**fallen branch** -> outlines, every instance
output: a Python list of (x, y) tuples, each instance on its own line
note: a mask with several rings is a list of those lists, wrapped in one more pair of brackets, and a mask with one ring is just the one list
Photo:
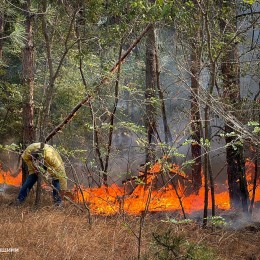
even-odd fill
[(76, 203), (68, 197), (65, 195), (64, 194), (63, 198), (70, 202), (72, 204), (76, 207), (83, 212), (83, 211), (82, 207), (81, 207)]
[[(65, 125), (71, 121), (76, 114), (76, 113), (85, 103), (89, 102), (92, 96), (89, 93), (84, 99), (77, 104), (69, 114), (63, 121), (63, 122), (58, 125), (45, 139), (45, 143), (46, 143), (55, 135), (60, 131), (62, 130)], [(133, 43), (128, 49), (122, 56), (118, 62), (111, 68), (110, 73), (115, 73), (118, 69), (120, 64), (121, 64), (124, 62), (126, 58), (140, 41), (148, 31), (151, 28), (152, 24), (149, 24), (140, 35)], [(108, 80), (106, 77), (103, 77), (97, 87), (99, 87), (103, 84)]]
[(58, 125), (50, 134), (46, 137), (45, 142), (46, 143), (57, 133), (68, 123), (71, 121), (76, 114), (77, 111), (86, 103), (91, 99), (91, 96), (89, 95), (87, 95), (82, 101), (77, 104), (69, 114), (63, 121), (63, 122)]

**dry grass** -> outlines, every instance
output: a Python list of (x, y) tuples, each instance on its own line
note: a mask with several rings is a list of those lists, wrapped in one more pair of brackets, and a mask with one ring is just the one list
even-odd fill
[[(14, 253), (0, 253), (0, 259), (30, 259), (34, 260), (41, 259), (103, 259), (137, 259), (137, 239), (133, 233), (138, 233), (139, 223), (139, 217), (128, 217), (124, 219), (120, 216), (107, 217), (97, 216), (92, 216), (92, 226), (89, 225), (86, 215), (69, 205), (65, 205), (63, 209), (56, 209), (51, 206), (43, 206), (37, 210), (32, 207), (29, 200), (23, 207), (18, 208), (8, 206), (8, 200), (1, 198), (0, 203), (1, 208), (0, 219), (1, 230), (0, 233), (1, 248), (18, 248), (20, 252)], [(260, 259), (260, 232), (243, 230), (238, 231), (218, 229), (213, 231), (210, 229), (202, 229), (197, 223), (183, 224), (177, 224), (162, 222), (161, 216), (156, 215), (152, 215), (147, 217), (143, 231), (142, 248), (142, 259), (155, 259), (155, 254), (159, 249), (152, 242), (152, 232), (161, 233), (167, 230), (172, 230), (173, 234), (184, 236), (187, 241), (203, 245), (214, 250), (215, 254), (215, 258), (210, 259), (225, 259), (229, 260), (236, 259)], [(49, 201), (42, 203), (45, 205), (50, 205)]]

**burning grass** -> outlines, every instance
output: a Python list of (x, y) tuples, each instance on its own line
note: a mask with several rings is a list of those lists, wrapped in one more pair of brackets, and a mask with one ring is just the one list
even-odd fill
[[(1, 208), (0, 219), (1, 229), (0, 234), (1, 248), (18, 248), (20, 252), (8, 253), (0, 253), (1, 259), (82, 259), (136, 259), (137, 255), (138, 242), (137, 238), (139, 229), (140, 217), (116, 215), (107, 217), (101, 216), (92, 216), (92, 225), (88, 225), (88, 220), (85, 214), (67, 204), (62, 209), (56, 209), (50, 206), (50, 198), (45, 198), (40, 208), (36, 210), (31, 206), (33, 201), (31, 196), (22, 208), (8, 206), (9, 199), (1, 197), (0, 202)], [(178, 259), (248, 259), (260, 259), (260, 232), (256, 230), (234, 230), (219, 228), (209, 229), (202, 229), (199, 224), (193, 221), (188, 223), (177, 223), (166, 219), (166, 212), (147, 215), (144, 223), (142, 235), (141, 259), (176, 259), (178, 258), (166, 258), (172, 255), (165, 245), (173, 246), (174, 250), (183, 257)], [(190, 251), (191, 249), (195, 258), (184, 258)], [(155, 236), (162, 242), (156, 243)], [(174, 243), (178, 243), (181, 241), (178, 248)]]
[[(123, 185), (119, 186), (115, 183), (110, 186), (105, 186), (88, 188), (82, 187), (81, 192), (77, 187), (73, 193), (75, 201), (82, 204), (83, 200), (87, 203), (92, 212), (96, 214), (108, 215), (112, 215), (120, 213), (134, 214), (138, 215), (146, 209), (148, 199), (149, 201), (149, 211), (154, 212), (183, 210), (184, 212), (189, 214), (195, 211), (203, 210), (204, 206), (204, 189), (203, 185), (197, 193), (186, 192), (191, 183), (185, 173), (176, 164), (172, 164), (168, 169), (168, 173), (172, 179), (165, 179), (165, 174), (163, 174), (164, 166), (160, 163), (155, 163), (151, 168), (148, 173), (146, 181), (147, 185), (144, 185), (140, 176), (134, 180), (134, 187), (130, 193), (127, 190), (128, 181)], [(229, 194), (227, 185), (223, 184), (215, 184), (215, 199), (216, 209), (219, 211), (230, 209)], [(21, 173), (16, 177), (11, 176), (10, 172), (5, 172), (0, 170), (0, 184), (4, 184), (18, 186), (21, 182)], [(254, 170), (254, 163), (248, 160), (246, 164), (247, 170), (247, 179), (250, 198), (252, 198)], [(257, 188), (255, 194), (255, 202), (260, 202), (260, 178), (257, 183)], [(209, 191), (209, 208), (211, 208), (211, 194)], [(163, 179), (163, 185), (158, 185), (160, 179)], [(179, 178), (177, 182), (175, 177)]]
[(1, 164), (0, 166), (0, 184), (5, 184), (15, 186), (17, 187), (21, 185), (22, 181), (22, 173), (20, 172), (16, 177), (12, 176), (10, 172), (9, 171), (5, 172), (1, 170)]

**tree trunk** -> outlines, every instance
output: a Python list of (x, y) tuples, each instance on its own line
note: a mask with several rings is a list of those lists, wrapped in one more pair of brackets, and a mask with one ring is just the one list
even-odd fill
[(216, 62), (213, 57), (212, 48), (212, 36), (210, 31), (209, 18), (209, 13), (204, 11), (203, 9), (203, 13), (206, 35), (207, 36), (206, 41), (208, 50), (208, 54), (210, 63), (210, 69), (209, 73), (210, 75), (209, 82), (209, 86), (207, 96), (208, 102), (207, 100), (206, 105), (204, 111), (204, 152), (205, 153), (204, 158), (204, 165), (205, 187), (204, 213), (203, 222), (203, 226), (205, 227), (207, 223), (208, 209), (208, 189), (209, 191), (208, 179), (210, 182), (211, 195), (212, 209), (212, 216), (216, 215), (215, 214), (215, 204), (214, 183), (213, 174), (211, 166), (210, 155), (210, 142), (211, 138), (210, 133), (210, 104), (209, 106), (210, 95), (212, 95), (214, 88), (216, 84)]
[[(245, 163), (243, 155), (243, 147), (236, 147), (235, 149), (233, 145), (229, 145), (226, 149), (227, 170), (228, 180), (229, 191), (231, 207), (237, 209), (241, 208), (241, 201), (242, 203), (242, 207), (244, 212), (248, 212), (248, 200), (249, 196), (248, 195), (247, 184), (245, 174)], [(236, 139), (233, 137), (226, 137), (226, 143), (229, 144), (233, 143)], [(225, 127), (225, 133), (228, 134), (234, 131), (227, 125)]]
[(192, 159), (194, 160), (194, 164), (192, 166), (192, 174), (193, 186), (194, 192), (198, 193), (200, 188), (202, 185), (202, 177), (201, 172), (202, 168), (201, 151), (201, 146), (200, 142), (201, 136), (201, 123), (199, 103), (198, 97), (199, 93), (199, 85), (200, 63), (200, 52), (198, 47), (196, 43), (191, 44), (192, 49), (191, 56), (191, 69), (190, 67), (191, 73), (191, 120), (192, 138), (193, 142), (191, 145), (191, 149)]
[(155, 56), (156, 62), (156, 69), (157, 85), (158, 93), (161, 105), (161, 110), (163, 122), (165, 138), (165, 142), (166, 144), (170, 144), (172, 141), (172, 137), (168, 123), (166, 111), (166, 109), (163, 92), (161, 88), (160, 81), (160, 73), (159, 64), (158, 51), (157, 46), (155, 46), (156, 48)]
[[(54, 36), (49, 34), (46, 19), (44, 15), (42, 17), (42, 28), (45, 41), (47, 59), (49, 71), (49, 81), (46, 89), (45, 98), (43, 106), (43, 116), (41, 128), (42, 129), (48, 126), (51, 109), (52, 102), (54, 94), (56, 80), (60, 73), (61, 69), (69, 51), (77, 42), (77, 40), (69, 46), (69, 41), (72, 37), (72, 33), (75, 22), (76, 15), (78, 12), (78, 10), (75, 10), (70, 18), (71, 19), (68, 28), (64, 43), (62, 43), (64, 46), (64, 50), (60, 58), (57, 63), (58, 63), (56, 70), (54, 68), (51, 45), (52, 47), (52, 40)], [(43, 13), (45, 13), (47, 9), (47, 0), (42, 2)], [(41, 135), (43, 134), (41, 129)]]
[(0, 62), (4, 61), (3, 60), (3, 44), (4, 28), (4, 15), (3, 11), (0, 11)]
[(145, 123), (147, 134), (146, 160), (146, 164), (154, 161), (155, 157), (155, 150), (153, 144), (152, 144), (155, 138), (156, 134), (156, 109), (154, 101), (156, 94), (157, 75), (156, 72), (156, 50), (155, 29), (153, 24), (147, 33), (146, 48), (146, 79), (145, 102), (145, 109), (146, 107)]
[[(231, 207), (237, 209), (241, 208), (241, 202), (244, 213), (248, 211), (248, 201), (249, 197), (247, 188), (247, 184), (245, 174), (245, 163), (243, 153), (243, 147), (242, 143), (238, 137), (231, 134), (234, 130), (232, 125), (230, 123), (225, 125), (226, 142), (227, 146), (226, 150), (227, 170), (228, 182), (230, 199)], [(225, 102), (232, 106), (232, 108), (234, 111), (239, 107), (240, 101), (240, 77), (239, 66), (238, 45), (235, 43), (233, 43), (226, 47), (226, 51), (223, 56), (223, 60), (221, 65), (221, 69), (223, 77), (223, 95)], [(230, 33), (235, 32), (236, 28), (235, 20), (233, 25), (227, 25), (225, 21), (221, 19), (220, 24), (221, 31), (227, 30), (226, 35), (229, 31)], [(224, 42), (228, 42), (227, 40)]]
[[(106, 149), (105, 164), (103, 176), (103, 182), (107, 187), (107, 179), (108, 175), (107, 174), (109, 162), (110, 155), (112, 143), (115, 116), (117, 109), (119, 98), (119, 88), (120, 74), (121, 64), (119, 64), (119, 67), (118, 67), (116, 80), (114, 94), (114, 103), (112, 112), (110, 116), (110, 124), (108, 137), (108, 141)], [(123, 40), (122, 39), (119, 50), (119, 60), (120, 60), (122, 53)]]
[[(22, 111), (23, 117), (23, 144), (24, 148), (35, 140), (34, 117), (34, 104), (33, 100), (34, 82), (34, 52), (32, 28), (32, 16), (30, 12), (31, 1), (27, 0), (24, 4), (23, 8), (25, 17), (25, 21), (24, 26), (25, 24), (26, 39), (25, 46), (22, 52), (22, 65), (23, 69), (22, 73), (23, 79), (23, 113)], [(23, 168), (23, 183), (27, 176), (27, 171)]]

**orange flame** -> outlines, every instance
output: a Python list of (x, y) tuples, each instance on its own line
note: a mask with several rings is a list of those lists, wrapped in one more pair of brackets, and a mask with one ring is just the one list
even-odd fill
[[(102, 186), (98, 188), (86, 188), (82, 187), (83, 197), (79, 191), (75, 189), (74, 191), (79, 202), (85, 201), (89, 206), (92, 212), (96, 214), (112, 215), (116, 213), (120, 213), (139, 214), (145, 210), (148, 200), (149, 202), (149, 206), (148, 210), (152, 212), (181, 210), (181, 205), (182, 205), (186, 213), (202, 210), (204, 206), (204, 186), (199, 190), (198, 195), (194, 193), (187, 195), (185, 189), (186, 188), (184, 183), (190, 182), (188, 178), (178, 165), (174, 164), (167, 168), (170, 176), (176, 175), (180, 177), (176, 185), (169, 183), (160, 188), (155, 189), (154, 185), (163, 170), (164, 166), (157, 161), (148, 172), (145, 186), (142, 180), (144, 174), (140, 172), (140, 180), (136, 185), (136, 187), (130, 195), (127, 195), (126, 189), (126, 185), (120, 186), (114, 184), (108, 187), (106, 186)], [(222, 184), (225, 191), (220, 191), (221, 185), (216, 185), (215, 198), (215, 204), (218, 209), (226, 210), (230, 209), (230, 204), (227, 184)], [(0, 170), (0, 183), (5, 183), (9, 185), (20, 186), (22, 182), (22, 175), (20, 172), (18, 176), (13, 177), (10, 172), (4, 172)], [(253, 183), (255, 167), (254, 163), (248, 159), (246, 162), (246, 168), (248, 187), (250, 198), (252, 197)], [(260, 201), (260, 180), (258, 177), (258, 187), (256, 190), (255, 201)], [(209, 191), (209, 208), (211, 208), (211, 195)]]
[(5, 172), (0, 169), (0, 184), (5, 184), (15, 186), (20, 186), (22, 182), (22, 175), (21, 171), (17, 176), (12, 176), (10, 172), (10, 171)]
[[(111, 215), (120, 212), (125, 212), (131, 214), (139, 214), (146, 209), (147, 202), (149, 199), (149, 211), (153, 212), (181, 210), (181, 203), (186, 213), (190, 213), (194, 211), (202, 210), (204, 207), (204, 186), (199, 190), (198, 194), (190, 194), (189, 196), (185, 196), (185, 192), (184, 185), (179, 182), (176, 188), (171, 184), (166, 185), (160, 189), (152, 189), (152, 183), (158, 176), (163, 167), (160, 163), (155, 163), (148, 172), (147, 181), (147, 185), (139, 184), (137, 186), (134, 190), (131, 195), (125, 195), (124, 187), (120, 187), (115, 184), (109, 187), (103, 186), (99, 188), (95, 188), (83, 189), (84, 199), (89, 205), (92, 212), (98, 214)], [(230, 209), (230, 203), (228, 189), (227, 185), (223, 185), (226, 191), (222, 192), (215, 191), (215, 204), (218, 209), (226, 210)], [(254, 174), (254, 163), (248, 160), (246, 164), (248, 185), (250, 197), (252, 196), (252, 181)], [(178, 174), (182, 179), (187, 180), (186, 174), (179, 169), (178, 165), (173, 164), (169, 170), (170, 174)], [(256, 191), (255, 201), (260, 201), (260, 190), (259, 187)], [(209, 191), (209, 208), (211, 208), (211, 195)], [(79, 201), (83, 201), (83, 198), (79, 196)]]

